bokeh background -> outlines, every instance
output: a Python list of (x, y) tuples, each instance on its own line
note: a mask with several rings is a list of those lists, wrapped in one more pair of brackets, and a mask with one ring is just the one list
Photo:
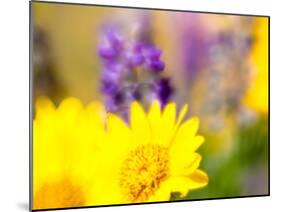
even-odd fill
[[(32, 62), (33, 70), (33, 101), (42, 95), (50, 97), (57, 105), (64, 97), (73, 96), (79, 98), (82, 102), (87, 103), (93, 100), (105, 101), (105, 96), (101, 90), (102, 83), (101, 78), (103, 67), (102, 61), (98, 53), (98, 47), (102, 41), (103, 25), (110, 23), (117, 23), (124, 33), (128, 41), (141, 37), (151, 42), (162, 50), (162, 59), (166, 65), (162, 75), (169, 77), (173, 91), (169, 100), (176, 102), (180, 106), (187, 102), (189, 106), (189, 116), (196, 115), (200, 117), (200, 133), (205, 136), (206, 142), (199, 150), (203, 157), (201, 168), (208, 173), (210, 180), (209, 185), (201, 190), (190, 192), (186, 199), (198, 199), (243, 196), (268, 194), (268, 167), (269, 129), (268, 122), (268, 21), (268, 17), (240, 16), (185, 12), (179, 12), (117, 8), (63, 4), (41, 3), (37, 2), (32, 4), (33, 46)], [(171, 199), (178, 199), (176, 192)]]

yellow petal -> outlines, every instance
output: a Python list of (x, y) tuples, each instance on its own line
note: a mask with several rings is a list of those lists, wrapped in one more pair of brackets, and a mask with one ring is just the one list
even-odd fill
[(145, 144), (151, 140), (151, 131), (147, 117), (142, 107), (139, 103), (135, 102), (134, 101), (131, 105), (131, 114), (130, 112), (131, 127), (134, 134), (136, 140), (137, 140), (141, 143)]
[(164, 109), (162, 117), (162, 121), (163, 125), (170, 126), (167, 128), (171, 128), (175, 125), (176, 111), (176, 104), (174, 103), (170, 103), (166, 105)]
[(192, 154), (188, 154), (175, 156), (171, 156), (170, 169), (171, 175), (174, 176), (183, 175), (187, 175), (195, 171), (199, 166), (202, 159), (201, 155), (197, 154), (199, 153), (194, 153)]
[(185, 196), (188, 194), (190, 186), (190, 183), (186, 177), (182, 177), (178, 176), (180, 177), (171, 177), (165, 181), (161, 183), (159, 188), (155, 193), (149, 200), (151, 202), (167, 201), (170, 200), (170, 196), (172, 192), (179, 192), (181, 197)]
[(155, 202), (168, 201), (170, 198), (171, 191), (171, 187), (169, 181), (167, 180), (163, 182), (160, 185), (160, 186), (155, 192), (147, 201), (148, 202)]
[(53, 110), (55, 109), (55, 105), (53, 103), (49, 98), (42, 96), (40, 97), (36, 100), (35, 107), (35, 111), (37, 112), (43, 110)]
[[(125, 142), (129, 139), (132, 139), (132, 133), (131, 131), (125, 122), (119, 117), (113, 114), (108, 114), (107, 117), (107, 131), (112, 137), (115, 141), (114, 143), (117, 143), (121, 146), (126, 144), (128, 144), (123, 142)], [(136, 141), (131, 140), (128, 142), (132, 143)]]
[(83, 105), (82, 104), (78, 99), (71, 97), (69, 97), (62, 101), (57, 110), (58, 116), (59, 121), (64, 125), (69, 126), (69, 125), (73, 126), (74, 122), (76, 121), (80, 111), (83, 109)]
[(189, 137), (193, 136), (197, 133), (199, 126), (199, 121), (198, 117), (195, 117), (191, 118), (184, 122), (181, 126), (178, 132), (177, 136), (181, 138), (180, 139)]
[(177, 121), (175, 125), (173, 130), (172, 135), (170, 138), (169, 142), (169, 146), (173, 144), (173, 139), (174, 141), (175, 137), (177, 134), (178, 129), (188, 110), (188, 105), (185, 104), (182, 108), (179, 114), (179, 116)]
[(202, 158), (200, 154), (196, 153), (194, 153), (194, 156), (193, 161), (192, 159), (188, 165), (187, 163), (184, 169), (184, 173), (186, 174), (194, 172), (199, 166), (201, 162)]
[(171, 154), (174, 155), (184, 155), (189, 154), (196, 151), (204, 141), (204, 137), (202, 136), (195, 136), (196, 133), (198, 129), (199, 123), (198, 118), (191, 118), (182, 124), (176, 134), (171, 144)]
[(85, 108), (85, 112), (87, 116), (87, 119), (92, 122), (96, 124), (97, 125), (103, 126), (105, 121), (106, 115), (105, 109), (103, 105), (99, 102), (92, 102)]
[(168, 182), (170, 186), (170, 191), (173, 192), (179, 192), (181, 197), (186, 196), (189, 190), (189, 182), (185, 179), (187, 178), (181, 177), (171, 177), (168, 181)]
[(107, 123), (106, 128), (109, 133), (121, 133), (123, 135), (129, 134), (131, 133), (130, 130), (127, 125), (122, 119), (115, 115), (111, 113), (108, 113), (107, 116)]
[(185, 116), (188, 110), (188, 105), (185, 104), (182, 108), (179, 114), (179, 116), (176, 124), (176, 128), (178, 128), (178, 127), (181, 123)]
[(91, 103), (85, 107), (85, 109), (80, 112), (77, 119), (77, 125), (76, 130), (79, 135), (79, 139), (83, 141), (88, 140), (88, 141), (101, 140), (105, 130), (106, 113), (104, 108), (102, 104), (98, 102), (93, 102)]
[(199, 170), (195, 170), (192, 174), (189, 175), (187, 179), (189, 183), (189, 189), (192, 190), (190, 189), (195, 189), (203, 187), (207, 185), (209, 180), (208, 175), (204, 172), (203, 171), (198, 169)]
[[(44, 182), (54, 180), (58, 177), (63, 173), (63, 161), (61, 160), (62, 156), (63, 149), (61, 147), (58, 143), (58, 139), (56, 137), (56, 132), (55, 134), (56, 127), (55, 123), (50, 122), (46, 122), (43, 117), (38, 117), (33, 124), (33, 180), (34, 192), (36, 192)], [(38, 119), (42, 120), (39, 123)]]
[(148, 115), (148, 119), (151, 129), (153, 135), (155, 138), (155, 136), (158, 132), (159, 128), (159, 125), (161, 121), (161, 112), (160, 103), (156, 100), (154, 100), (149, 110)]
[(169, 104), (165, 106), (160, 123), (159, 130), (157, 136), (153, 139), (155, 139), (153, 142), (163, 145), (168, 145), (171, 140), (173, 136), (175, 124), (176, 112), (176, 104), (174, 103), (169, 103)]
[(53, 103), (49, 98), (42, 96), (37, 99), (35, 105), (35, 118), (37, 121), (38, 122), (42, 121), (42, 120), (46, 122), (53, 122), (54, 120), (53, 118), (55, 110), (56, 109), (54, 104)]

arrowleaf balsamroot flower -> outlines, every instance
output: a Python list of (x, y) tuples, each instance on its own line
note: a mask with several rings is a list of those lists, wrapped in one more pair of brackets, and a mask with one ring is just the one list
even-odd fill
[(102, 105), (97, 102), (90, 103), (88, 106), (84, 107), (78, 99), (72, 98), (65, 98), (57, 109), (54, 104), (48, 99), (44, 97), (40, 97), (36, 102), (36, 110), (35, 119), (33, 123), (33, 209), (42, 209), (85, 206), (94, 204), (92, 193), (94, 187), (95, 179), (92, 167), (96, 166), (95, 153), (97, 149), (95, 144), (97, 140), (102, 140), (102, 135), (104, 124), (104, 110)]
[(121, 118), (114, 114), (108, 114), (106, 125), (106, 136), (102, 142), (98, 156), (100, 164), (97, 168), (99, 174), (95, 176), (100, 183), (96, 186), (94, 191), (97, 203), (100, 205), (105, 204), (118, 204), (142, 202), (169, 201), (171, 192), (179, 192), (181, 196), (185, 196), (191, 190), (203, 187), (208, 184), (208, 178), (207, 174), (198, 168), (200, 164), (201, 156), (196, 151), (204, 141), (203, 137), (197, 134), (199, 121), (196, 117), (183, 121), (187, 110), (187, 104), (182, 109), (176, 119), (176, 103), (168, 103), (161, 112), (161, 106), (159, 102), (155, 100), (152, 104), (147, 114), (138, 102), (133, 102), (130, 107), (130, 126)]

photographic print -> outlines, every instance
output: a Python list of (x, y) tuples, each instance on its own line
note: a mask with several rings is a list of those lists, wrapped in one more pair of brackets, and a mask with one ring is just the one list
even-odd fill
[(263, 16), (137, 8), (31, 1), (30, 6), (31, 17), (30, 22), (31, 34), (30, 38), (31, 128), (31, 210), (38, 210), (152, 203), (260, 196), (269, 196), (269, 17)]

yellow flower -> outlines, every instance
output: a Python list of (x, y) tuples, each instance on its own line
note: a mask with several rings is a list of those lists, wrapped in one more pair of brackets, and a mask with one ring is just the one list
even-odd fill
[(268, 51), (268, 18), (257, 18), (255, 27), (254, 28), (254, 38), (255, 44), (253, 48), (251, 57), (253, 64), (254, 68), (253, 75), (251, 79), (251, 83), (244, 100), (245, 104), (258, 112), (265, 113), (269, 112), (268, 111), (268, 70), (268, 61), (269, 63), (268, 56), (269, 52)]
[(97, 149), (95, 144), (97, 140), (101, 140), (104, 125), (103, 120), (103, 106), (96, 102), (91, 103), (87, 107), (83, 107), (80, 101), (74, 98), (68, 98), (63, 101), (57, 109), (48, 98), (42, 97), (36, 101), (36, 110), (35, 119), (33, 123), (33, 209), (59, 208), (81, 206), (89, 205), (93, 203), (92, 190), (95, 186), (93, 168), (96, 163), (94, 156)]
[(136, 102), (131, 103), (130, 116), (130, 127), (120, 118), (113, 114), (108, 114), (106, 125), (106, 136), (99, 153), (100, 167), (99, 165), (96, 178), (100, 183), (95, 187), (94, 194), (98, 205), (109, 204), (119, 204), (141, 202), (148, 202), (169, 201), (171, 192), (179, 192), (183, 197), (191, 190), (206, 186), (208, 182), (208, 176), (198, 168), (200, 164), (201, 156), (196, 151), (200, 145), (204, 142), (204, 138), (200, 135), (196, 135), (199, 124), (199, 119), (195, 117), (181, 123), (187, 111), (187, 105), (183, 107), (179, 114), (178, 120), (176, 117), (176, 103), (169, 103), (162, 111), (159, 104), (156, 100), (150, 108), (148, 113), (146, 114), (141, 106)]

